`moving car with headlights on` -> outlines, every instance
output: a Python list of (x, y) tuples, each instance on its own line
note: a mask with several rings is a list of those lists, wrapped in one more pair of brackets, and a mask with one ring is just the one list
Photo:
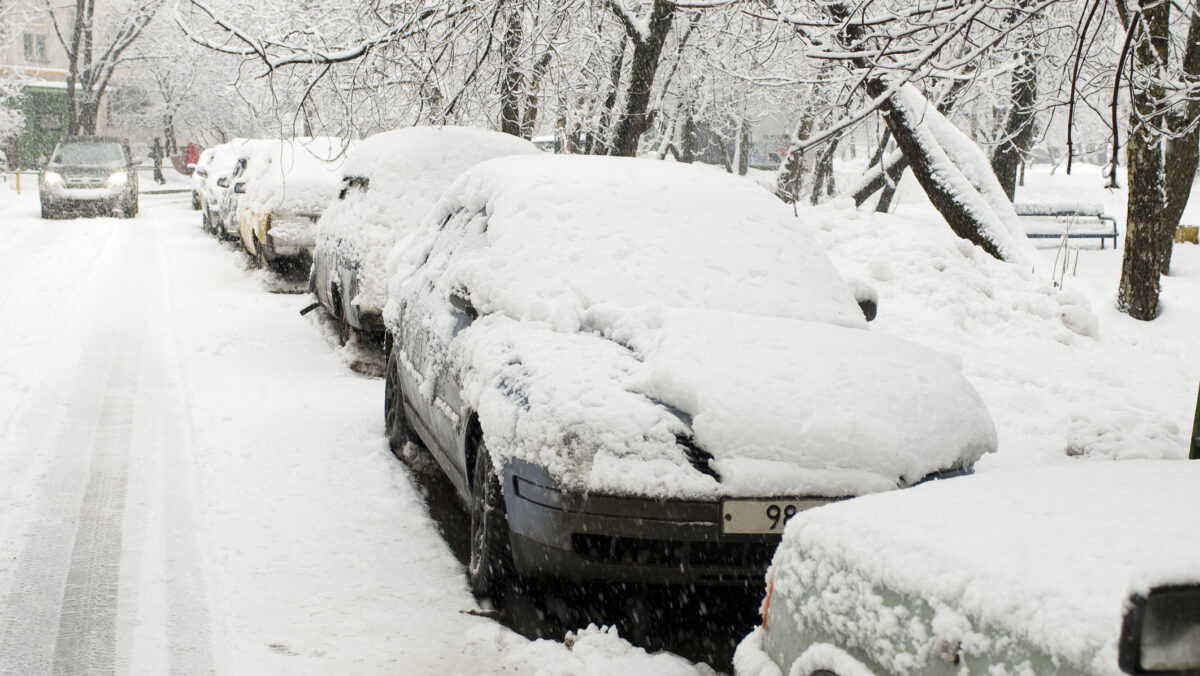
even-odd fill
[(809, 229), (769, 192), (747, 180), (707, 167), (632, 159), (542, 154), (491, 159), (468, 170), (447, 190), (415, 234), (399, 244), (384, 317), (389, 337), (385, 406), (388, 435), (395, 449), (413, 434), (427, 445), (471, 512), (471, 586), (477, 594), (492, 594), (511, 574), (663, 583), (759, 585), (785, 523), (798, 512), (833, 500), (910, 486), (931, 478), (965, 473), (996, 444), (994, 425), (980, 398), (948, 358), (917, 345), (869, 331), (861, 308)]
[(39, 176), (39, 191), (42, 218), (50, 218), (67, 211), (83, 211), (95, 214), (116, 214), (130, 219), (138, 212), (138, 176), (127, 144), (117, 138), (97, 136), (65, 136), (56, 145), (49, 162)]
[(537, 153), (535, 145), (508, 134), (483, 129), (448, 127), (413, 127), (376, 134), (364, 140), (347, 159), (340, 191), (326, 208), (319, 222), (309, 287), (326, 311), (339, 323), (344, 340), (352, 330), (371, 337), (369, 343), (382, 345), (382, 310), (386, 300), (386, 260), (397, 240), (413, 231), (448, 186), (464, 170), (484, 160), (508, 155)]
[(755, 629), (739, 646), (734, 662), (738, 676), (991, 675), (1116, 676), (1120, 674), (1200, 674), (1200, 546), (1194, 510), (1200, 490), (1200, 461), (1079, 461), (1018, 470), (998, 470), (891, 494), (868, 496), (806, 512), (792, 520), (772, 564), (763, 627)]
[(244, 171), (234, 184), (234, 191), (243, 190), (244, 194), (236, 202), (236, 220), (244, 248), (261, 266), (279, 272), (310, 269), (317, 222), (323, 210), (338, 193), (344, 156), (350, 143), (337, 138), (315, 137), (249, 143)]

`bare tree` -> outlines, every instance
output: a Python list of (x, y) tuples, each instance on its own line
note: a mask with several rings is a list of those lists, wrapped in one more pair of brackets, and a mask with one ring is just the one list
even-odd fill
[(127, 5), (122, 12), (108, 6), (97, 23), (95, 0), (75, 0), (69, 18), (62, 16), (65, 12), (51, 4), (47, 6), (56, 34), (66, 53), (68, 60), (67, 99), (69, 119), (68, 135), (95, 134), (101, 101), (111, 81), (114, 72), (124, 61), (124, 53), (141, 35), (147, 25), (162, 5), (164, 0), (140, 0)]

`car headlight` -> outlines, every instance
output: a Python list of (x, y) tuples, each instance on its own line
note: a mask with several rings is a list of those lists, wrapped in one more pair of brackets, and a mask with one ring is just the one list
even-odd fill
[(54, 185), (62, 182), (63, 180), (62, 176), (56, 172), (51, 171), (47, 171), (42, 174), (41, 180), (48, 185)]
[(127, 173), (124, 171), (118, 171), (113, 173), (108, 177), (107, 182), (111, 185), (117, 185), (124, 184), (127, 180)]

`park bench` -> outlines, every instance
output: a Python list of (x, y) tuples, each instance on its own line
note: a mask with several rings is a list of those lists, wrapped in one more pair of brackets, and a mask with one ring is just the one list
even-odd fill
[(1105, 240), (1111, 238), (1115, 250), (1119, 233), (1115, 219), (1105, 213), (1102, 206), (1094, 204), (1068, 203), (1014, 203), (1013, 207), (1025, 226), (1027, 237), (1034, 239), (1060, 239), (1065, 236), (1069, 239), (1100, 239), (1101, 249), (1105, 248)]

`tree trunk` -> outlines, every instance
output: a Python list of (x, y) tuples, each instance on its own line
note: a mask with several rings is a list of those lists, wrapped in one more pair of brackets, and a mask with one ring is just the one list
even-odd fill
[(745, 176), (748, 172), (748, 158), (751, 147), (751, 139), (749, 123), (743, 118), (739, 120), (739, 126), (737, 143), (736, 172), (740, 175)]
[[(1167, 200), (1162, 130), (1165, 115), (1156, 109), (1165, 93), (1158, 77), (1162, 75), (1160, 64), (1166, 63), (1170, 5), (1153, 0), (1141, 0), (1141, 38), (1133, 54), (1135, 69), (1151, 80), (1136, 80), (1132, 92), (1127, 145), (1128, 185), (1126, 236), (1117, 301), (1117, 309), (1146, 322), (1157, 317), (1160, 286), (1160, 270), (1163, 255), (1160, 230), (1169, 227), (1164, 222)], [(1169, 224), (1172, 236), (1176, 225)], [(1138, 14), (1128, 20), (1137, 21)]]
[(614, 12), (625, 22), (627, 34), (634, 44), (629, 87), (626, 94), (625, 107), (617, 123), (611, 155), (636, 157), (640, 138), (647, 126), (647, 111), (655, 76), (659, 63), (662, 48), (671, 27), (676, 6), (668, 0), (654, 0), (648, 23), (648, 34), (643, 36), (635, 25), (629, 22), (622, 10), (614, 8)]
[(520, 98), (522, 87), (522, 74), (516, 57), (521, 45), (523, 28), (522, 6), (518, 5), (508, 10), (505, 32), (500, 45), (500, 59), (502, 66), (502, 73), (500, 85), (500, 131), (515, 136), (521, 136), (521, 127)]
[(1036, 102), (1037, 86), (1036, 55), (1031, 45), (1023, 49), (1016, 67), (1011, 75), (1011, 104), (1005, 123), (1002, 143), (993, 151), (992, 168), (1010, 202), (1014, 199), (1019, 166), (1031, 147), (1034, 133), (1034, 106)]
[[(1159, 272), (1168, 275), (1174, 243), (1174, 229), (1178, 226), (1190, 194), (1200, 160), (1200, 132), (1192, 128), (1166, 145), (1166, 189), (1167, 203), (1163, 221), (1172, 227), (1162, 229), (1159, 236), (1164, 239), (1159, 244), (1160, 251)], [(1186, 78), (1193, 84), (1200, 78), (1200, 14), (1192, 14), (1186, 43), (1188, 46), (1182, 58), (1182, 69)], [(1172, 130), (1188, 130), (1200, 115), (1200, 103), (1194, 97), (1169, 114), (1169, 125)]]
[[(918, 133), (924, 111), (912, 110), (894, 95), (881, 108), (885, 122), (921, 186), (932, 203), (938, 210), (956, 235), (979, 246), (995, 258), (1005, 260), (996, 244), (983, 234), (987, 228), (938, 173), (936, 149), (928, 146)], [(887, 91), (887, 85), (881, 78), (875, 77), (866, 81), (866, 89), (869, 96), (877, 99)]]
[(812, 126), (812, 117), (804, 117), (798, 122), (792, 137), (792, 142), (781, 164), (781, 169), (777, 177), (776, 194), (779, 198), (788, 203), (793, 203), (799, 198), (802, 182), (804, 163), (804, 154), (800, 151), (798, 143), (810, 134)]
[(817, 205), (821, 198), (830, 194), (833, 178), (833, 159), (841, 137), (841, 135), (832, 137), (818, 156), (815, 164), (810, 194), (810, 204)]

